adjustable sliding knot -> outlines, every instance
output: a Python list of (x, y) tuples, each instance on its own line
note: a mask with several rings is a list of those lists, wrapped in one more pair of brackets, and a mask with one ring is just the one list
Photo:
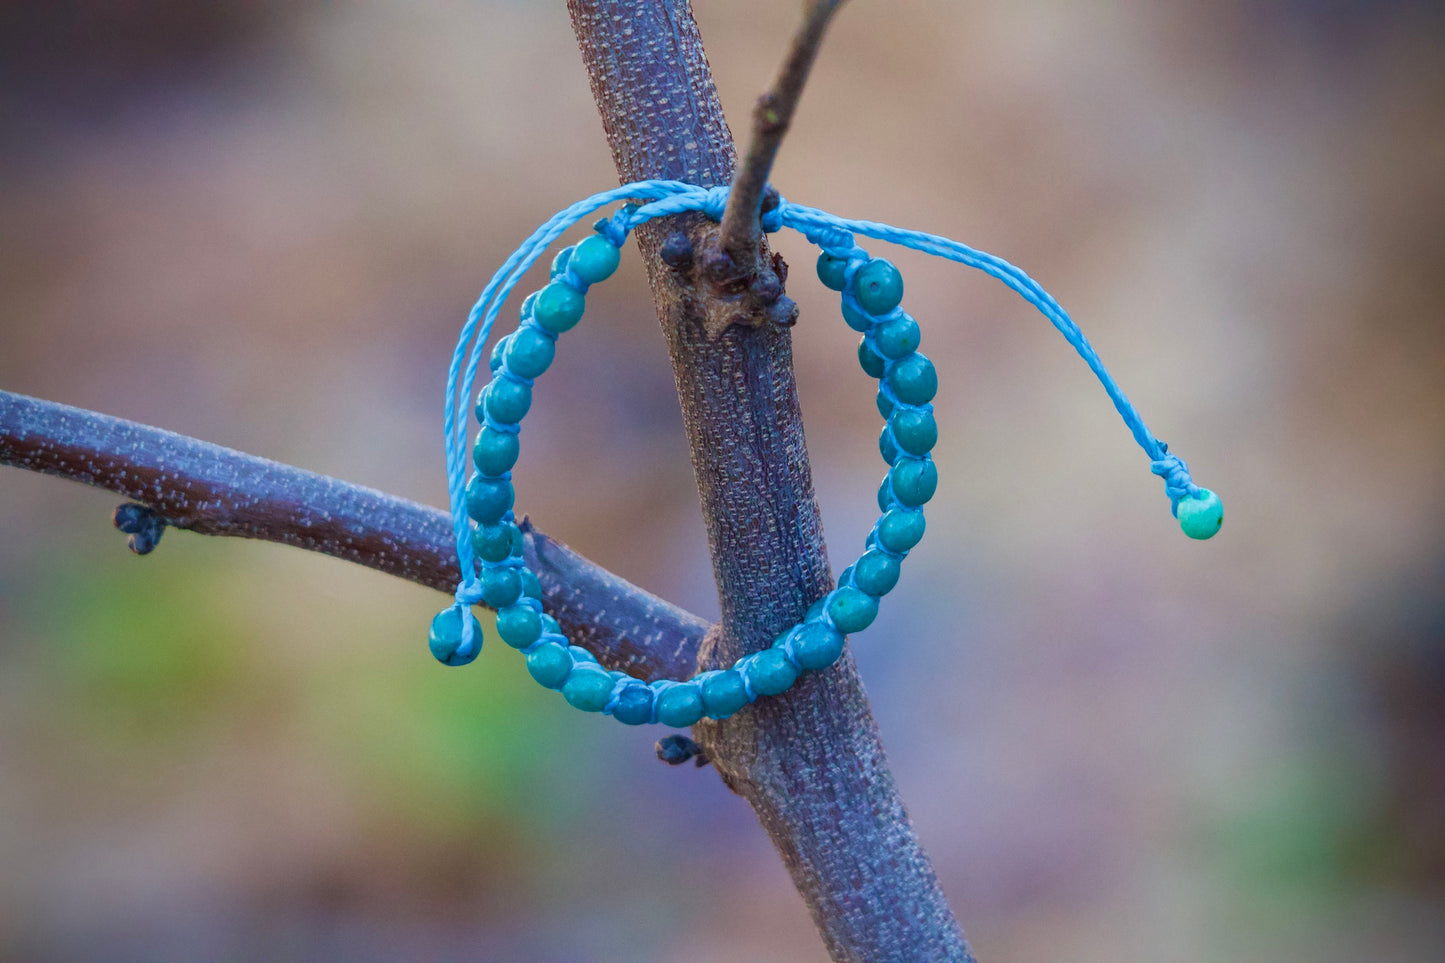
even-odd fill
[[(560, 337), (581, 321), (589, 288), (613, 274), (629, 232), (653, 219), (692, 211), (719, 221), (727, 207), (728, 187), (704, 188), (675, 181), (642, 181), (575, 203), (544, 224), (503, 264), (467, 317), (449, 371), (445, 422), (449, 490), (461, 577), (454, 604), (433, 618), (429, 640), (433, 654), (449, 666), (469, 663), (482, 647), (482, 632), (470, 607), (481, 603), (496, 610), (496, 632), (503, 642), (524, 654), (529, 675), (579, 709), (607, 714), (628, 725), (658, 722), (678, 728), (729, 716), (759, 698), (783, 693), (805, 672), (824, 670), (841, 658), (847, 635), (867, 629), (900, 577), (902, 564), (926, 531), (923, 508), (936, 492), (939, 477), (930, 452), (939, 438), (933, 405), (939, 378), (931, 360), (918, 351), (922, 330), (902, 306), (903, 279), (895, 266), (856, 245), (858, 235), (886, 241), (976, 268), (1006, 283), (1045, 315), (1091, 367), (1164, 484), (1181, 527), (1191, 538), (1207, 538), (1218, 530), (1223, 513), (1217, 496), (1193, 483), (1186, 464), (1152, 435), (1072, 320), (1036, 282), (1008, 262), (941, 237), (841, 217), (787, 202), (770, 189), (760, 218), (765, 232), (793, 227), (821, 248), (816, 271), (824, 285), (839, 293), (843, 320), (859, 334), (858, 364), (877, 384), (877, 408), (884, 421), (877, 447), (888, 469), (878, 489), (879, 515), (857, 560), (840, 574), (836, 585), (764, 649), (746, 655), (728, 668), (703, 672), (687, 680), (643, 680), (601, 666), (594, 655), (569, 643), (555, 619), (542, 610), (540, 582), (524, 561), (522, 533), (516, 523), (512, 469), (520, 452), (520, 423), (530, 409), (534, 385), (552, 364)], [(481, 428), (471, 449), (473, 472), (467, 478), (465, 425), (458, 422), (502, 305), (525, 273), (566, 230), (609, 203), (631, 201), (594, 224), (595, 234), (561, 251), (552, 262), (549, 283), (523, 300), (516, 330), (497, 341), (487, 360), (491, 381), (478, 393), (475, 411)]]
[(729, 186), (715, 186), (705, 190), (701, 208), (701, 212), (712, 221), (720, 222), (724, 214), (730, 191)]
[(857, 256), (866, 256), (862, 249), (856, 245), (855, 236), (843, 228), (825, 225), (808, 229), (804, 232), (806, 239), (822, 249), (824, 253), (838, 259), (845, 260)]
[(435, 658), (447, 665), (456, 666), (468, 664), (479, 654), (483, 639), (480, 624), (470, 609), (482, 600), (480, 585), (474, 581), (463, 581), (455, 593), (456, 601), (454, 605), (441, 611), (433, 618), (429, 632), (429, 647)]
[(634, 204), (626, 204), (610, 217), (597, 220), (593, 225), (594, 231), (620, 250), (632, 228), (632, 217), (638, 206)]
[(1164, 480), (1166, 493), (1170, 499), (1176, 515), (1178, 503), (1186, 497), (1195, 495), (1200, 489), (1193, 481), (1186, 463), (1179, 456), (1168, 451), (1167, 444), (1160, 442), (1160, 457), (1151, 463), (1151, 471)]

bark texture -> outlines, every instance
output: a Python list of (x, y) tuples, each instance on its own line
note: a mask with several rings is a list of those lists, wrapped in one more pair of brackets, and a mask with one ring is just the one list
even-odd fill
[[(700, 724), (694, 733), (727, 784), (749, 801), (772, 838), (836, 961), (923, 961), (972, 959), (900, 799), (851, 654), (831, 668), (805, 677), (783, 697), (762, 700), (727, 720)], [(686, 261), (657, 257), (662, 237), (684, 231), (698, 248), (712, 226), (695, 216), (686, 223), (649, 225), (639, 239), (672, 361), (709, 540), (723, 618), (704, 641), (701, 667), (718, 667), (767, 646), (833, 584), (814, 495), (793, 374), (789, 332), (762, 317), (739, 319), (715, 337), (707, 333), (707, 288)], [(735, 156), (690, 7), (679, 0), (570, 0), (568, 5), (621, 181), (672, 177), (707, 186), (730, 182)]]

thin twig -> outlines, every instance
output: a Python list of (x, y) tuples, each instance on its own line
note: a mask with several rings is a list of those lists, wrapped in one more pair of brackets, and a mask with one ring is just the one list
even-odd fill
[(764, 192), (775, 157), (790, 124), (827, 26), (832, 16), (846, 0), (813, 0), (808, 6), (801, 24), (771, 89), (759, 98), (754, 108), (752, 136), (747, 152), (732, 181), (731, 190), (720, 226), (721, 248), (739, 265), (751, 264), (760, 235), (760, 215)]
[[(450, 593), (459, 576), (449, 514), (365, 487), (140, 424), (0, 390), (0, 463), (69, 479), (108, 490), (147, 506), (169, 526), (203, 534), (251, 538), (286, 544), (340, 558)], [(536, 530), (524, 519), (527, 559), (542, 584), (544, 605), (575, 643), (588, 649), (605, 665), (646, 677), (688, 677), (696, 671), (697, 652), (707, 623), (617, 577)]]

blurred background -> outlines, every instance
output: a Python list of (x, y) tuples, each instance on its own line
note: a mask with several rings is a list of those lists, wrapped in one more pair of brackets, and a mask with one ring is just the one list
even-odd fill
[[(893, 250), (939, 373), (940, 483), (926, 538), (876, 624), (852, 642), (906, 801), (971, 942), (983, 961), (1445, 960), (1445, 316), (1445, 18), (1428, 2), (856, 3), (840, 14), (774, 176), (791, 200), (949, 235), (1011, 259), (1047, 286), (1079, 322), (1150, 423), (1229, 506), (1223, 535), (1206, 544), (1179, 535), (1156, 478), (1085, 367), (1046, 322), (994, 280)], [(151, 557), (132, 557), (108, 521), (117, 498), (70, 483), (0, 468), (0, 958), (33, 960), (350, 959), (824, 961), (811, 921), (750, 810), (707, 769), (668, 770), (652, 757), (659, 734), (581, 715), (529, 681), (517, 655), (495, 641), (466, 671), (438, 667), (424, 643), (440, 594), (295, 549), (170, 533)], [(0, 386), (181, 432), (443, 506), (439, 417), (445, 367), (463, 315), (494, 268), (537, 222), (616, 179), (562, 3), (8, 3), (0, 14)], [(651, 590), (710, 618), (718, 610), (669, 368), (638, 263), (630, 256), (564, 346), (528, 421), (518, 504), (547, 532)], [(807, 243), (788, 236), (801, 398), (835, 570), (856, 556), (875, 512), (877, 414), (832, 295), (815, 282)], [(793, 26), (796, 4), (699, 2), (695, 11), (734, 128), (770, 79)]]

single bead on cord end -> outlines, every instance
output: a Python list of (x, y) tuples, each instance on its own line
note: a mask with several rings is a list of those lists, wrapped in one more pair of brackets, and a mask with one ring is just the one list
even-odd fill
[(1173, 513), (1179, 521), (1181, 528), (1188, 537), (1200, 540), (1208, 539), (1218, 532), (1222, 524), (1223, 512), (1221, 499), (1214, 493), (1193, 483), (1186, 463), (1176, 454), (1170, 452), (1167, 443), (1159, 441), (1159, 456), (1151, 463), (1151, 471), (1164, 480), (1166, 493), (1171, 499)]
[(463, 609), (458, 605), (453, 605), (439, 612), (431, 621), (429, 633), (429, 647), (432, 654), (439, 661), (448, 666), (459, 666), (471, 663), (480, 652), (483, 640), (482, 629), (474, 614), (468, 609), (465, 613), (471, 624), (472, 642), (469, 652), (461, 652), (464, 635), (462, 616)]
[(1218, 495), (1208, 489), (1200, 488), (1197, 494), (1181, 498), (1177, 505), (1177, 517), (1182, 531), (1191, 539), (1206, 540), (1217, 534), (1222, 525), (1223, 511), (1222, 502)]

